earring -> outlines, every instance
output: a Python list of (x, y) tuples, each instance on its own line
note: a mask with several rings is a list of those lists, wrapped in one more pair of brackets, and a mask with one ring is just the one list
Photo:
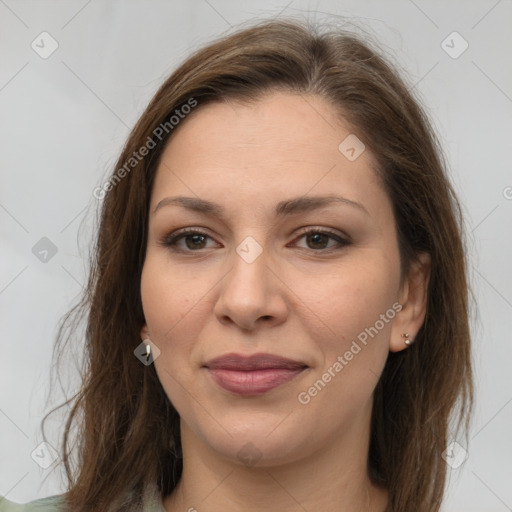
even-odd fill
[(150, 341), (151, 340), (147, 339), (143, 341), (146, 342), (146, 362), (149, 361), (151, 354), (151, 350)]
[(414, 341), (410, 339), (409, 338), (410, 335), (408, 333), (404, 333), (401, 335), (404, 339), (405, 337), (404, 343), (409, 346)]

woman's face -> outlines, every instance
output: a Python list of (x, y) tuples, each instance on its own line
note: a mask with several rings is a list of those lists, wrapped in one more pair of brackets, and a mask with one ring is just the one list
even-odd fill
[(154, 363), (163, 388), (180, 415), (183, 435), (207, 449), (244, 464), (249, 460), (268, 465), (294, 461), (335, 444), (367, 438), (373, 392), (390, 350), (402, 348), (400, 261), (392, 205), (372, 167), (372, 157), (322, 98), (277, 92), (266, 95), (250, 106), (235, 102), (210, 104), (201, 108), (181, 124), (164, 151), (156, 176), (151, 198), (147, 252), (141, 280), (142, 300), (146, 323), (140, 335), (150, 338), (160, 352)]

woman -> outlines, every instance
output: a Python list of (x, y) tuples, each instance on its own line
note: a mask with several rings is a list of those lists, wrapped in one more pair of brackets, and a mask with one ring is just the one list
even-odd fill
[[(69, 481), (68, 493), (23, 506), (0, 501), (0, 512), (19, 510), (126, 511), (290, 510), (432, 512), (440, 509), (446, 476), (445, 450), (450, 440), (449, 419), (467, 425), (472, 396), (466, 274), (459, 207), (444, 170), (441, 153), (426, 115), (391, 65), (359, 37), (340, 31), (326, 33), (293, 21), (266, 21), (210, 44), (185, 61), (160, 88), (132, 132), (109, 181), (94, 192), (104, 200), (95, 256), (82, 309), (87, 312), (86, 372), (65, 428), (63, 457)], [(75, 422), (78, 426), (75, 460), (70, 432)]]

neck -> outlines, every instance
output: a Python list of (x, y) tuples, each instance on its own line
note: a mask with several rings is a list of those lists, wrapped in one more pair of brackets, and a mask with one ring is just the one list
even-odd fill
[(182, 424), (182, 443), (184, 459), (183, 473), (176, 490), (163, 501), (167, 512), (207, 510), (211, 512), (259, 511), (263, 510), (285, 512), (301, 510), (321, 510), (325, 512), (384, 512), (388, 499), (387, 492), (373, 485), (368, 477), (366, 461), (368, 450), (367, 436), (361, 437), (346, 436), (352, 443), (337, 442), (329, 445), (326, 449), (301, 460), (279, 465), (265, 465), (260, 462), (252, 467), (228, 460), (201, 443), (186, 427)]

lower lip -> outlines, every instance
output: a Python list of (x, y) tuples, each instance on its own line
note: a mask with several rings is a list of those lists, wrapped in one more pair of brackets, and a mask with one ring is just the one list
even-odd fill
[(221, 369), (208, 369), (209, 373), (217, 384), (226, 390), (239, 395), (260, 395), (270, 391), (290, 381), (302, 372), (305, 369), (292, 369), (275, 368), (271, 369), (267, 369), (248, 371), (244, 371)]

